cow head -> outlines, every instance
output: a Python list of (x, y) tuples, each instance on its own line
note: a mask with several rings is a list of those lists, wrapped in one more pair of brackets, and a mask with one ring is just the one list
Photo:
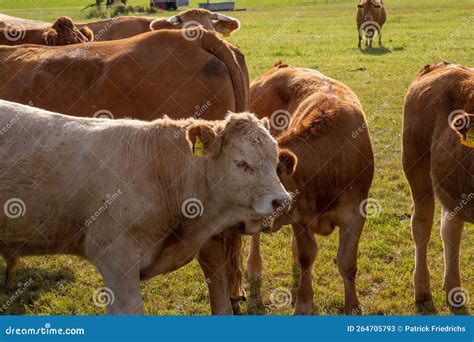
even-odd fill
[(74, 44), (86, 43), (94, 40), (93, 33), (88, 27), (84, 27), (79, 30), (74, 24), (70, 18), (66, 17), (60, 17), (54, 24), (53, 26), (45, 30), (43, 34), (43, 38), (45, 45), (52, 46), (58, 46)]
[(362, 12), (362, 17), (365, 23), (366, 22), (374, 21), (377, 16), (377, 12), (382, 8), (383, 4), (384, 3), (380, 0), (361, 0), (359, 4), (357, 5), (358, 9), (358, 11)]
[(175, 29), (190, 28), (196, 26), (200, 26), (210, 31), (216, 31), (225, 36), (229, 36), (234, 31), (238, 30), (240, 27), (240, 23), (237, 19), (223, 15), (224, 14), (214, 13), (204, 9), (190, 9), (177, 15), (166, 19), (155, 19), (150, 25), (150, 30), (169, 29)]
[(459, 114), (455, 115), (450, 123), (451, 127), (461, 138), (462, 144), (470, 147), (474, 147), (474, 114), (469, 114), (465, 112), (459, 112)]
[(279, 158), (277, 143), (269, 133), (263, 122), (250, 113), (235, 114), (231, 113), (226, 119), (213, 127), (205, 123), (200, 123), (189, 127), (187, 133), (189, 142), (194, 148), (197, 141), (202, 141), (204, 153), (203, 157), (207, 158), (207, 175), (209, 196), (224, 209), (231, 208), (238, 221), (246, 223), (241, 232), (245, 234), (253, 234), (261, 230), (264, 218), (275, 213), (281, 206), (290, 201), (290, 195), (281, 184), (276, 171)]

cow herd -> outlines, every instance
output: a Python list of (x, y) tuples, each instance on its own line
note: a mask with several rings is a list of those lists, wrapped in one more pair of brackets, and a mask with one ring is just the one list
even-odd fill
[[(90, 260), (115, 298), (106, 308), (109, 314), (144, 314), (139, 281), (176, 270), (197, 257), (208, 283), (212, 314), (238, 314), (239, 302), (245, 296), (241, 266), (242, 235), (251, 235), (247, 269), (250, 291), (249, 306), (261, 307), (262, 257), (260, 251), (260, 233), (276, 232), (284, 225), (292, 225), (292, 253), (300, 275), (294, 297), (295, 315), (313, 314), (312, 269), (318, 250), (314, 234), (326, 236), (339, 227), (337, 265), (344, 284), (344, 313), (362, 314), (356, 287), (358, 245), (367, 215), (365, 208), (374, 173), (374, 158), (367, 120), (360, 100), (348, 86), (317, 71), (278, 62), (266, 73), (250, 83), (244, 53), (222, 38), (240, 29), (240, 22), (232, 17), (193, 8), (167, 19), (122, 16), (81, 25), (64, 16), (51, 24), (0, 15), (0, 46), (0, 61), (0, 203), (5, 210), (0, 217), (0, 253), (7, 261), (5, 286), (11, 288), (20, 256), (70, 254)], [(407, 91), (403, 123), (403, 166), (413, 197), (412, 233), (416, 246), (414, 284), (416, 302), (432, 300), (427, 254), (437, 197), (442, 207), (442, 235), (445, 257), (445, 293), (448, 301), (461, 287), (459, 260), (461, 236), (465, 222), (474, 221), (474, 69), (444, 62), (425, 66)], [(356, 11), (360, 46), (362, 37), (371, 46), (375, 28), (380, 37), (386, 14), (382, 0), (361, 0)]]

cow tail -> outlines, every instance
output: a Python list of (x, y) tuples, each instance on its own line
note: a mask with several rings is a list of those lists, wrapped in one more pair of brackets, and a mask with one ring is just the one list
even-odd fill
[(244, 56), (238, 49), (225, 41), (219, 38), (213, 33), (209, 32), (205, 32), (201, 39), (202, 48), (215, 56), (225, 64), (230, 73), (235, 99), (235, 112), (241, 112), (248, 111), (249, 107), (249, 78)]

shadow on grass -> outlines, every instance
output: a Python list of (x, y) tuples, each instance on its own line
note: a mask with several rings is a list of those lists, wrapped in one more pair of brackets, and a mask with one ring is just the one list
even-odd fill
[[(33, 305), (35, 301), (43, 294), (47, 292), (60, 291), (69, 283), (73, 282), (75, 278), (74, 274), (70, 269), (66, 268), (50, 271), (41, 268), (31, 267), (20, 267), (15, 275), (13, 288), (7, 289), (2, 283), (0, 286), (0, 315), (20, 315), (25, 314), (27, 307)], [(0, 267), (0, 277), (3, 283), (3, 276), (5, 273), (5, 267)]]
[(373, 48), (369, 48), (361, 49), (361, 52), (365, 54), (373, 55), (375, 56), (388, 54), (392, 52), (390, 49), (382, 46), (383, 47)]

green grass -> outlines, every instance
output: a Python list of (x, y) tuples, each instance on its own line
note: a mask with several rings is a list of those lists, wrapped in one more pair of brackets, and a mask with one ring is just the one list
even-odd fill
[[(473, 66), (473, 47), (474, 25), (467, 21), (474, 11), (472, 0), (447, 0), (434, 2), (430, 0), (387, 0), (388, 20), (384, 29), (385, 50), (361, 52), (357, 49), (357, 31), (355, 25), (355, 6), (353, 1), (330, 1), (329, 6), (323, 1), (316, 1), (312, 5), (302, 1), (242, 0), (236, 4), (249, 10), (230, 14), (241, 20), (243, 28), (229, 39), (245, 53), (252, 79), (268, 70), (274, 62), (280, 59), (295, 66), (314, 68), (349, 85), (360, 97), (369, 120), (376, 161), (376, 172), (370, 196), (380, 201), (382, 209), (380, 215), (368, 220), (362, 238), (359, 255), (358, 292), (366, 314), (416, 314), (412, 284), (414, 249), (407, 217), (411, 214), (409, 190), (401, 168), (401, 119), (404, 95), (416, 73), (423, 65), (443, 60)], [(105, 310), (94, 305), (92, 301), (93, 290), (103, 285), (99, 275), (86, 261), (64, 256), (24, 258), (22, 267), (17, 275), (17, 282), (24, 283), (30, 278), (35, 281), (3, 312), (9, 314), (103, 314)], [(205, 281), (197, 262), (192, 263), (171, 274), (157, 277), (150, 281), (142, 284), (146, 313), (158, 315), (187, 314), (210, 314)], [(314, 281), (316, 312), (322, 314), (339, 314), (343, 303), (343, 286), (334, 261), (337, 248), (337, 231), (331, 237), (318, 238), (319, 250), (314, 270)], [(289, 228), (284, 228), (280, 233), (263, 236), (264, 277), (263, 294), (265, 303), (269, 304), (272, 289), (291, 286), (292, 267)], [(78, 9), (93, 1), (66, 0), (30, 1), (3, 0), (0, 4), (0, 11), (12, 15), (51, 21), (60, 14), (70, 15), (75, 19), (83, 19), (86, 15)], [(435, 305), (440, 315), (451, 313), (444, 303), (442, 246), (439, 235), (439, 223), (435, 223), (429, 250), (429, 256)], [(463, 235), (461, 265), (463, 283), (474, 298), (474, 238), (472, 225), (467, 224)], [(289, 306), (268, 309), (268, 314), (290, 314), (293, 309)], [(0, 290), (0, 303), (5, 302), (13, 294)], [(132, 4), (143, 4), (145, 1), (133, 0)]]

